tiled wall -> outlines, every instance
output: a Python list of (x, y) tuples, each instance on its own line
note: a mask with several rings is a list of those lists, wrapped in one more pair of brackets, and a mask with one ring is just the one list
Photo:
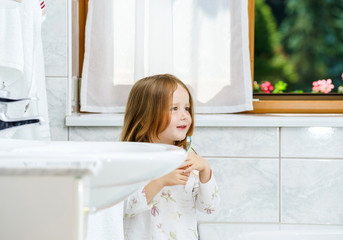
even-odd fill
[[(343, 224), (343, 128), (280, 128), (272, 127), (268, 128), (216, 127), (201, 127), (196, 129), (194, 136), (194, 147), (200, 154), (208, 159), (214, 170), (215, 176), (221, 191), (221, 209), (213, 216), (199, 216), (201, 221), (240, 222), (267, 222), (333, 224)], [(52, 140), (81, 140), (110, 141), (119, 139), (120, 127), (81, 127), (65, 128), (64, 121), (66, 105), (67, 61), (67, 0), (46, 0), (47, 12), (47, 18), (42, 27), (42, 33), (45, 57), (45, 64), (51, 132)]]
[(331, 224), (343, 224), (343, 128), (335, 128), (310, 127), (306, 128), (210, 128), (198, 129), (195, 140), (199, 153), (208, 158), (214, 170), (221, 193), (221, 209), (214, 216), (206, 216), (199, 213), (199, 220), (207, 222), (245, 222), (278, 223)]
[(67, 0), (60, 0), (56, 1), (52, 0), (45, 0), (47, 18), (42, 24), (42, 36), (45, 66), (46, 81), (49, 112), (50, 128), (52, 139), (57, 140), (68, 140), (67, 128), (64, 125), (64, 120), (66, 109), (66, 101), (67, 71), (68, 62), (67, 53), (68, 48), (67, 43)]
[(343, 224), (343, 128), (336, 128), (324, 127), (313, 128), (287, 128), (281, 129), (281, 210), (281, 221), (287, 223), (310, 223), (333, 224)]

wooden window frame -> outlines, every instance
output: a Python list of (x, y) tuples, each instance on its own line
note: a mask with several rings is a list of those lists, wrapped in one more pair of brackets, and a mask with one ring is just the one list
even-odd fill
[(78, 3), (79, 17), (78, 15), (79, 39), (78, 38), (79, 46), (79, 52), (78, 73), (78, 77), (81, 78), (82, 74), (83, 62), (84, 58), (85, 46), (85, 31), (86, 21), (88, 10), (88, 0), (79, 0)]
[[(321, 94), (317, 94), (313, 95), (309, 94), (300, 94), (296, 95), (286, 94), (281, 97), (271, 94), (268, 96), (262, 96), (265, 94), (254, 94), (255, 101), (253, 101), (253, 111), (248, 111), (245, 113), (343, 113), (343, 95), (341, 94), (331, 97), (329, 95)], [(79, 0), (79, 73), (79, 77), (81, 76), (83, 63), (84, 51), (85, 27), (88, 8), (88, 0)], [(249, 43), (250, 57), (252, 81), (254, 81), (254, 46), (255, 14), (255, 0), (248, 0), (249, 26)]]
[[(277, 96), (277, 94), (254, 94), (254, 98), (259, 100), (253, 102), (253, 106), (254, 110), (248, 113), (343, 113), (343, 95), (341, 94), (326, 95), (324, 94), (282, 94)], [(251, 67), (252, 81), (254, 81), (254, 45), (255, 13), (255, 0), (248, 0), (249, 24), (249, 37), (250, 59)], [(268, 96), (262, 96), (264, 95), (270, 95)]]

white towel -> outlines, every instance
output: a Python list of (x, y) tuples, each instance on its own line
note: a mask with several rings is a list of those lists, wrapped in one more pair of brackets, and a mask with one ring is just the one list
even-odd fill
[(42, 23), (46, 18), (46, 9), (45, 11), (46, 7), (44, 0), (38, 0), (41, 8), (42, 14)]
[(35, 96), (39, 99), (36, 103), (31, 101), (32, 106), (25, 112), (24, 116), (30, 116), (39, 115), (43, 117), (46, 121), (41, 125), (37, 125), (32, 128), (25, 128), (18, 129), (18, 132), (14, 136), (18, 138), (42, 140), (50, 140), (50, 133), (48, 111), (48, 105), (46, 92), (45, 71), (43, 48), (41, 34), (41, 27), (42, 21), (46, 18), (45, 11), (45, 6), (44, 1), (30, 0), (25, 0), (25, 2), (30, 2), (31, 5), (33, 5), (34, 29), (34, 36), (33, 43), (34, 49), (32, 55), (33, 55), (32, 72), (32, 79), (30, 89), (28, 96)]
[(20, 14), (20, 4), (16, 2), (7, 0), (8, 1), (0, 0), (0, 85), (0, 89), (3, 85), (7, 86), (11, 84), (17, 80), (23, 74), (24, 62), (22, 35), (21, 19)]
[[(10, 97), (16, 98), (37, 97), (39, 98), (38, 102), (21, 102), (8, 105), (8, 116), (13, 118), (28, 117), (40, 115), (46, 120), (43, 125), (32, 127), (30, 126), (17, 128), (12, 138), (23, 139), (50, 140), (50, 136), (46, 90), (43, 52), (41, 34), (41, 24), (43, 19), (41, 1), (33, 0), (26, 0), (12, 8), (16, 10), (16, 16), (20, 21), (16, 20), (16, 25), (12, 26), (15, 29), (21, 29), (16, 31), (18, 37), (21, 31), (21, 38), (13, 38), (14, 32), (10, 37), (14, 39), (9, 39), (7, 35), (0, 35), (0, 43), (4, 42), (8, 48), (12, 47), (11, 42), (15, 42), (13, 48), (18, 45), (22, 44), (23, 63), (22, 73), (19, 78), (9, 76), (5, 82), (5, 89), (11, 93)], [(1, 23), (5, 29), (10, 25), (5, 23)], [(8, 38), (9, 43), (5, 42)], [(14, 19), (11, 14), (11, 19)], [(18, 8), (20, 14), (18, 15)]]
[(88, 217), (88, 223), (86, 227), (87, 236), (86, 237), (87, 240), (124, 240), (123, 225), (123, 202), (122, 202), (114, 206), (100, 211), (94, 214), (90, 214)]

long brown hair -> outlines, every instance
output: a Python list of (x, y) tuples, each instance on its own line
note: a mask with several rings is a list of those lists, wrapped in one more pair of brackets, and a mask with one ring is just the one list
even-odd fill
[[(189, 111), (192, 118), (192, 123), (186, 135), (190, 137), (193, 133), (194, 127), (194, 114), (192, 97), (186, 85), (181, 80), (170, 74), (161, 74), (159, 75), (155, 75), (144, 78), (136, 82), (133, 86), (130, 92), (127, 103), (126, 108), (123, 128), (121, 136), (121, 141), (146, 142), (154, 142), (154, 140), (158, 139), (158, 135), (166, 129), (170, 122), (170, 113), (169, 109), (172, 102), (173, 93), (177, 88), (178, 84), (182, 86), (187, 91), (189, 95), (190, 106)], [(185, 149), (187, 148), (187, 138), (180, 141), (176, 141), (175, 145), (182, 147)]]

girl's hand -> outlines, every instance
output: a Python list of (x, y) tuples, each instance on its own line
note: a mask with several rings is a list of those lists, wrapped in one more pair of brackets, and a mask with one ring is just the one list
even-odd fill
[(178, 168), (170, 173), (161, 177), (160, 179), (162, 182), (164, 187), (165, 186), (184, 185), (186, 185), (187, 182), (189, 177), (189, 173), (184, 172), (185, 169), (183, 168)]
[(186, 161), (180, 166), (180, 169), (184, 169), (184, 173), (189, 173), (194, 170), (198, 170), (199, 172), (199, 178), (201, 183), (205, 183), (209, 181), (211, 177), (211, 170), (210, 166), (206, 160), (200, 156), (194, 153), (188, 153), (188, 157)]

